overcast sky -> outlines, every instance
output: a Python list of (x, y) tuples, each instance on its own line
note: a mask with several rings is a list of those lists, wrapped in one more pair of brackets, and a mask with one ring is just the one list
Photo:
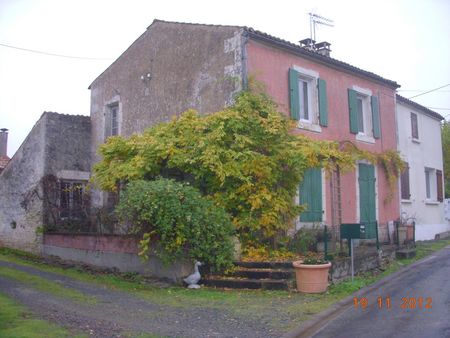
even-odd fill
[[(399, 91), (402, 96), (410, 97), (432, 89), (450, 84), (450, 0), (379, 0), (375, 1), (351, 0), (244, 1), (240, 0), (213, 1), (191, 0), (116, 1), (112, 0), (0, 0), (0, 84), (0, 128), (9, 128), (8, 156), (13, 155), (44, 111), (51, 111), (68, 114), (89, 115), (90, 99), (89, 85), (116, 58), (145, 31), (155, 18), (168, 21), (249, 26), (294, 43), (310, 35), (308, 13), (312, 11), (334, 21), (335, 27), (318, 26), (317, 41), (326, 40), (332, 44), (332, 57), (398, 82), (402, 86)], [(412, 99), (450, 118), (450, 85), (441, 89)], [(3, 46), (6, 45), (54, 54), (83, 58), (70, 58), (40, 54)]]

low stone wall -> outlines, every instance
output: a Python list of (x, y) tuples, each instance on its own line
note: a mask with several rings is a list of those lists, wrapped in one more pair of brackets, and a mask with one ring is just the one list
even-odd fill
[(193, 265), (189, 262), (184, 261), (165, 266), (157, 256), (149, 256), (148, 261), (144, 261), (137, 255), (138, 251), (138, 241), (135, 237), (116, 235), (67, 234), (45, 234), (43, 240), (43, 247), (42, 252), (44, 256), (56, 256), (64, 260), (79, 262), (90, 265), (103, 268), (114, 268), (124, 272), (137, 272), (145, 276), (168, 279), (175, 283), (181, 283), (182, 279), (193, 272)]
[[(391, 246), (382, 247), (381, 256), (374, 250), (369, 250), (365, 252), (361, 251), (355, 251), (354, 260), (354, 274), (366, 272), (381, 267), (386, 260), (391, 260), (395, 259), (395, 248)], [(351, 257), (340, 257), (333, 260), (332, 265), (330, 272), (330, 277), (333, 282), (339, 281), (351, 276)]]

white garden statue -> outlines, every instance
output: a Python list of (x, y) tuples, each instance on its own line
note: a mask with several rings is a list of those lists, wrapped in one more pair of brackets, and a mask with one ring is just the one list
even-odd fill
[(198, 267), (203, 265), (202, 264), (202, 263), (198, 261), (196, 261), (194, 267), (195, 272), (184, 279), (183, 279), (186, 284), (188, 284), (188, 288), (197, 289), (201, 288), (200, 287), (200, 285), (196, 284), (200, 281), (201, 277)]

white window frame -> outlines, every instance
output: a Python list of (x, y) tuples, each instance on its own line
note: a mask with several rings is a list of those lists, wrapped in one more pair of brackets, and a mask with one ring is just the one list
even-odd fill
[(307, 86), (308, 104), (308, 117), (306, 120), (302, 115), (301, 107), (300, 106), (298, 128), (321, 133), (322, 129), (319, 124), (319, 112), (318, 93), (317, 82), (318, 84), (319, 73), (313, 70), (300, 67), (294, 65), (293, 68), (295, 70), (299, 73), (299, 80), (298, 78), (299, 86), (299, 98), (303, 97), (303, 83), (305, 82), (309, 85)]
[(358, 128), (358, 132), (356, 135), (356, 139), (363, 142), (370, 143), (375, 143), (375, 139), (373, 136), (373, 129), (372, 112), (371, 101), (372, 91), (368, 89), (357, 86), (354, 86), (351, 88), (357, 92), (357, 100), (361, 100), (362, 102), (363, 129), (364, 130), (360, 131), (359, 111), (357, 112)]

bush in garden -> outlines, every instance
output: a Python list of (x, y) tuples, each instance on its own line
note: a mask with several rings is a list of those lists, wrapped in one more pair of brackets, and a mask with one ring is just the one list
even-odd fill
[(187, 258), (193, 261), (197, 260), (206, 263), (216, 270), (227, 268), (232, 263), (233, 247), (231, 239), (234, 232), (230, 218), (223, 208), (216, 206), (213, 202), (202, 197), (199, 191), (194, 187), (168, 179), (159, 178), (152, 181), (141, 180), (131, 181), (122, 193), (116, 211), (120, 220), (132, 224), (132, 231), (143, 236), (140, 246), (140, 255), (147, 258), (149, 253), (156, 248), (151, 244), (157, 243), (155, 254), (168, 263), (180, 259)]

